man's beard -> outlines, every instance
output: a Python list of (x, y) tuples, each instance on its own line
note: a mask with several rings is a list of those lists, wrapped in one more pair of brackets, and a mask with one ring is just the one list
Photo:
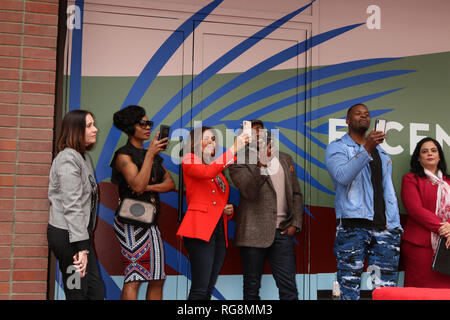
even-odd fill
[(360, 126), (351, 126), (352, 131), (356, 133), (365, 134), (368, 130), (370, 126), (370, 122), (368, 122), (367, 126), (359, 125), (359, 122), (358, 125)]

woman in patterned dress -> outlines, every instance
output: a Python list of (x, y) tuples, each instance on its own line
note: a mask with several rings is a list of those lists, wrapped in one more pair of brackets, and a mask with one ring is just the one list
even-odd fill
[[(120, 199), (129, 198), (146, 201), (155, 204), (159, 212), (159, 192), (168, 192), (174, 189), (174, 181), (162, 163), (163, 159), (158, 155), (168, 143), (168, 138), (157, 140), (158, 133), (150, 143), (147, 150), (143, 148), (143, 142), (149, 138), (153, 123), (146, 117), (144, 108), (138, 106), (129, 106), (113, 114), (113, 121), (115, 126), (129, 136), (126, 145), (117, 150), (111, 162), (112, 172), (112, 182), (118, 185)], [(150, 228), (144, 228), (119, 222), (116, 217), (114, 225), (116, 234), (121, 246), (122, 259), (124, 266), (124, 283), (121, 296), (121, 300), (137, 300), (138, 289), (143, 281), (148, 283), (146, 295), (146, 300), (162, 300), (162, 290), (165, 278), (164, 250), (160, 232), (157, 223), (152, 224)]]

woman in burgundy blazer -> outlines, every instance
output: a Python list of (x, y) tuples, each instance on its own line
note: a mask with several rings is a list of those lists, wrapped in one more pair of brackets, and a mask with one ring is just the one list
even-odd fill
[(437, 141), (431, 138), (424, 138), (417, 145), (411, 159), (411, 173), (406, 174), (403, 178), (401, 194), (402, 200), (408, 214), (408, 217), (402, 241), (401, 251), (405, 269), (405, 286), (436, 288), (450, 288), (450, 276), (433, 271), (431, 267), (434, 254), (432, 246), (432, 233), (446, 237), (448, 245), (450, 241), (450, 222), (446, 219), (442, 220), (436, 213), (436, 205), (438, 189), (438, 184), (429, 177), (425, 169), (437, 176), (439, 171), (442, 172), (442, 180), (449, 184), (450, 178), (447, 174), (445, 158), (441, 147)]
[(235, 153), (244, 147), (248, 140), (248, 136), (242, 135), (238, 136), (230, 149), (213, 161), (216, 147), (214, 132), (209, 127), (195, 128), (191, 133), (189, 146), (191, 151), (185, 155), (182, 162), (183, 174), (186, 190), (187, 210), (176, 235), (183, 237), (183, 241), (189, 256), (191, 267), (191, 286), (189, 296), (189, 300), (209, 300), (216, 281), (224, 261), (228, 243), (227, 236), (227, 222), (231, 217), (233, 210), (232, 204), (227, 203), (229, 195), (229, 185), (222, 172), (235, 161)]

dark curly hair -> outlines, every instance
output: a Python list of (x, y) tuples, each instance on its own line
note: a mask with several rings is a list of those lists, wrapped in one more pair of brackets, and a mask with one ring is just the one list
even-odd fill
[(135, 125), (146, 115), (145, 110), (140, 106), (134, 105), (130, 105), (125, 108), (121, 110), (114, 113), (113, 118), (113, 123), (117, 128), (125, 133), (129, 136), (133, 136), (135, 132)]
[(447, 173), (447, 167), (444, 154), (441, 145), (434, 139), (430, 137), (425, 137), (417, 143), (416, 147), (411, 157), (410, 164), (411, 168), (410, 171), (421, 177), (427, 177), (422, 166), (419, 161), (420, 151), (423, 144), (430, 141), (434, 143), (438, 150), (440, 160), (437, 167), (442, 173), (445, 177), (450, 177)]

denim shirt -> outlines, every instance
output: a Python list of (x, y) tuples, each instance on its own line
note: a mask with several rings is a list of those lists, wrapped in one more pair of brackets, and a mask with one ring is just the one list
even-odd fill
[[(335, 187), (335, 203), (336, 219), (347, 218), (361, 218), (373, 221), (374, 214), (373, 197), (373, 188), (371, 180), (371, 171), (369, 162), (373, 160), (371, 156), (362, 145), (357, 144), (348, 134), (330, 143), (327, 147), (325, 155), (325, 163)], [(386, 212), (386, 221), (388, 229), (401, 228), (397, 198), (392, 181), (392, 161), (387, 153), (379, 146), (377, 146), (382, 165), (382, 176), (383, 194), (385, 202)]]

